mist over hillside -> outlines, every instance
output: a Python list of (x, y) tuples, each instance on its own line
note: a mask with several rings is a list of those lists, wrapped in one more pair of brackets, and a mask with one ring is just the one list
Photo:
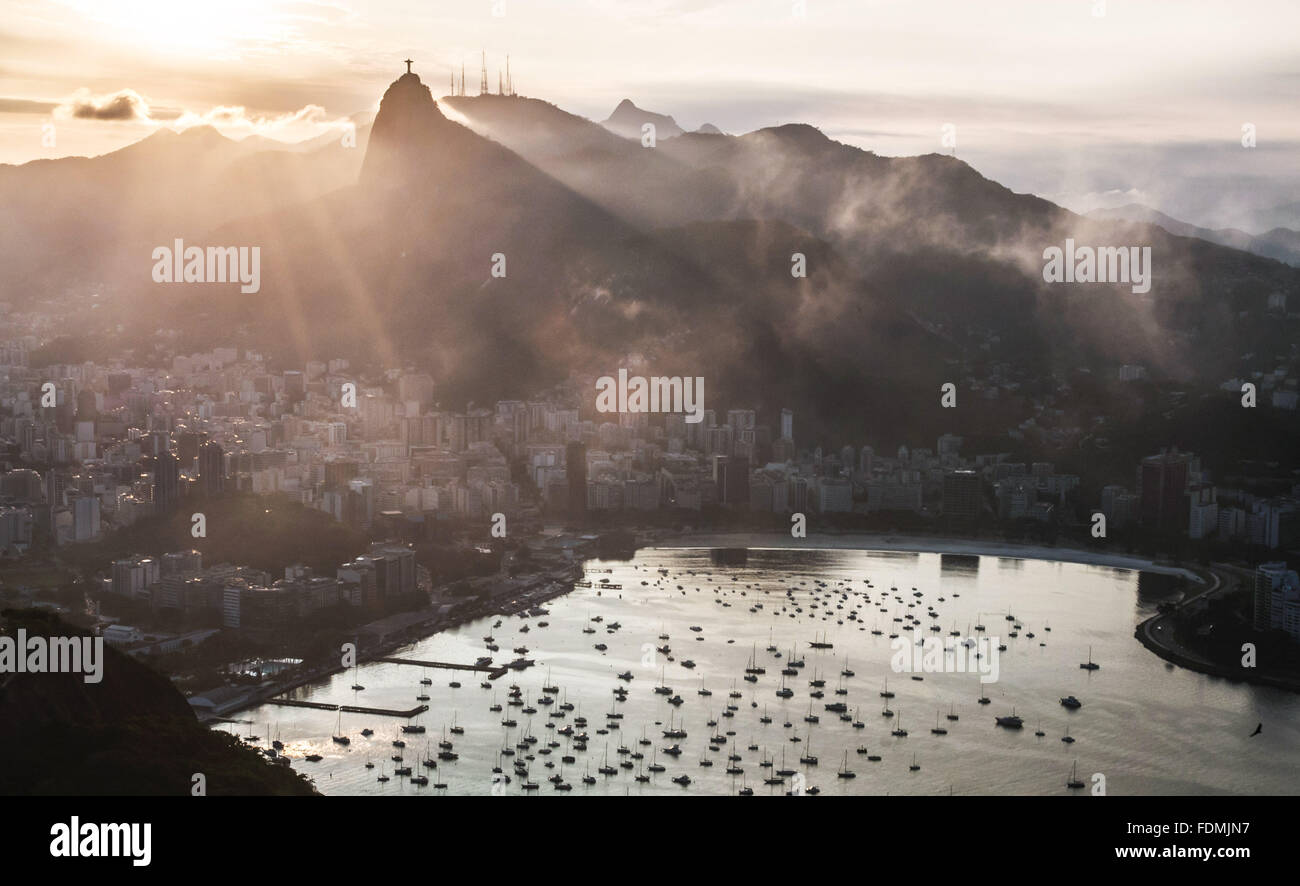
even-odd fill
[[(230, 140), (207, 128), (157, 134), (113, 154), (0, 168), (6, 232), (3, 257), (19, 290), (43, 294), (107, 293), (99, 310), (142, 335), (159, 326), (259, 346), (288, 361), (343, 354), (379, 365), (415, 364), (432, 371), (449, 402), (515, 396), (575, 373), (603, 374), (636, 358), (653, 373), (707, 376), (711, 395), (776, 409), (797, 402), (813, 428), (853, 428), (884, 407), (928, 430), (934, 390), (979, 365), (1005, 363), (1029, 373), (1103, 372), (1136, 361), (1171, 379), (1209, 386), (1231, 376), (1242, 353), (1266, 341), (1286, 349), (1285, 332), (1268, 318), (1269, 296), (1298, 293), (1298, 270), (1264, 257), (1170, 232), (1157, 224), (1079, 216), (1035, 196), (1014, 193), (952, 156), (884, 157), (833, 141), (811, 125), (789, 124), (735, 136), (660, 126), (653, 148), (610, 121), (663, 118), (625, 101), (605, 123), (593, 123), (540, 100), (500, 95), (436, 97), (410, 72), (388, 87), (372, 125), (350, 146), (333, 141), (286, 152)], [(150, 250), (179, 238), (188, 244), (260, 246), (262, 279), (255, 295), (221, 283), (179, 287), (152, 281)], [(1046, 284), (1043, 250), (1067, 244), (1151, 248), (1151, 291), (1137, 295), (1128, 283)], [(792, 275), (800, 254), (807, 276)]]

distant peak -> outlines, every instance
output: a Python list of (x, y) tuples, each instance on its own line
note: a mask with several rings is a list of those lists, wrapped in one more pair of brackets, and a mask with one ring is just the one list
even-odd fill
[(438, 108), (430, 90), (414, 72), (402, 73), (385, 91), (373, 124), (362, 172), (363, 180), (387, 179), (396, 180), (408, 175), (427, 159), (425, 152), (453, 127)]
[(429, 95), (431, 101), (433, 97), (427, 86), (423, 84), (418, 74), (411, 72), (401, 74), (396, 80), (391, 83), (384, 95), (385, 100), (392, 94), (399, 94), (408, 93), (416, 96), (420, 90)]
[(811, 147), (829, 144), (831, 140), (820, 130), (808, 124), (796, 123), (790, 123), (766, 128), (750, 133), (749, 137), (774, 137), (783, 141), (807, 147)]
[(226, 143), (235, 144), (234, 140), (228, 138), (211, 125), (204, 124), (178, 129), (163, 125), (136, 144), (145, 145), (182, 144), (204, 149)]
[(625, 137), (640, 138), (643, 125), (648, 123), (655, 125), (659, 139), (680, 135), (683, 131), (671, 116), (648, 111), (635, 105), (630, 99), (623, 99), (602, 125), (614, 132)]
[(207, 140), (222, 140), (226, 139), (212, 124), (202, 124), (177, 129), (164, 125), (154, 132), (148, 138), (166, 139), (177, 137), (192, 141)]

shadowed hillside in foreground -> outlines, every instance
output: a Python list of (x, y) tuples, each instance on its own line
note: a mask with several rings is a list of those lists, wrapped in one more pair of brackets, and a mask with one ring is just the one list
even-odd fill
[[(193, 774), (205, 775), (208, 795), (314, 795), (311, 784), (288, 768), (272, 764), (232, 735), (200, 726), (188, 703), (167, 680), (135, 660), (104, 645), (103, 682), (86, 683), (82, 674), (0, 674), (0, 795), (64, 795), (73, 796), (190, 795)], [(31, 636), (86, 636), (48, 613), (33, 610), (6, 611), (2, 614), (4, 633), (13, 637), (21, 627)]]

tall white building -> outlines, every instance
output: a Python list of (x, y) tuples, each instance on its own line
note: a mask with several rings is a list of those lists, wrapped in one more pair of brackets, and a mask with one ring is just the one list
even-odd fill
[(1258, 630), (1283, 630), (1294, 640), (1300, 640), (1300, 578), (1296, 571), (1287, 569), (1284, 562), (1261, 564), (1257, 569), (1255, 577), (1253, 626)]

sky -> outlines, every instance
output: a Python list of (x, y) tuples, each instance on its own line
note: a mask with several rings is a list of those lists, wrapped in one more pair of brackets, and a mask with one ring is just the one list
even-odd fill
[[(290, 141), (319, 135), (352, 113), (371, 110), (408, 57), (437, 96), (448, 91), (448, 76), (464, 64), (470, 93), (477, 92), (480, 52), (486, 52), (491, 88), (508, 53), (517, 91), (599, 121), (623, 98), (675, 118), (688, 129), (710, 122), (733, 134), (787, 122), (810, 123), (835, 139), (890, 156), (953, 150), (990, 178), (1066, 203), (1164, 200), (1164, 208), (1192, 198), (1154, 192), (1169, 175), (1166, 154), (1255, 181), (1271, 180), (1278, 199), (1300, 199), (1293, 173), (1300, 136), (1300, 3), (1291, 0), (580, 0), (0, 0), (0, 163), (108, 152), (164, 127), (212, 123), (232, 138), (254, 133)], [(1129, 174), (1134, 156), (1148, 157), (1146, 181)], [(1241, 146), (1243, 126), (1254, 126), (1256, 149)], [(956, 146), (940, 141), (947, 125)]]

